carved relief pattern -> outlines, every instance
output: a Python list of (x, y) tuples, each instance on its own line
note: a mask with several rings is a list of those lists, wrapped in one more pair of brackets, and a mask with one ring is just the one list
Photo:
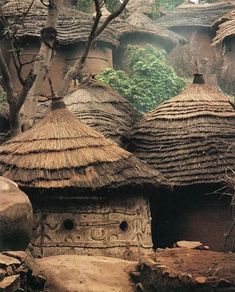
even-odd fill
[[(151, 221), (148, 201), (144, 197), (140, 196), (131, 197), (129, 196), (122, 200), (89, 200), (85, 203), (78, 200), (76, 206), (71, 213), (70, 208), (56, 209), (48, 208), (35, 211), (34, 226), (35, 230), (34, 235), (33, 245), (39, 247), (61, 247), (93, 248), (108, 248), (125, 247), (152, 248), (151, 231)], [(65, 226), (65, 220), (72, 226)]]

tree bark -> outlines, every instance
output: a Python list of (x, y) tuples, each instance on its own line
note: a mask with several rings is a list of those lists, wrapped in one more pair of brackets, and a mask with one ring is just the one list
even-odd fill
[(46, 76), (48, 72), (52, 61), (53, 55), (53, 46), (56, 38), (55, 34), (53, 38), (53, 31), (56, 32), (56, 28), (58, 20), (59, 12), (62, 5), (62, 0), (51, 0), (48, 7), (48, 13), (47, 22), (44, 30), (43, 30), (41, 46), (37, 59), (39, 60), (34, 63), (34, 69), (33, 67), (34, 72), (37, 76), (35, 81), (30, 91), (29, 92), (24, 104), (23, 111), (23, 129), (26, 130), (32, 127), (35, 119), (37, 109), (38, 97), (40, 95), (41, 87)]

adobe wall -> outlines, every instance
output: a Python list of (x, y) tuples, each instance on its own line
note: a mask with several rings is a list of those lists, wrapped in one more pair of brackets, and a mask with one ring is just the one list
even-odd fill
[(148, 43), (157, 49), (165, 49), (164, 44), (161, 40), (160, 38), (155, 37), (151, 37), (147, 35), (144, 35), (136, 33), (137, 34), (133, 33), (128, 35), (126, 35), (120, 39), (120, 46), (116, 49), (114, 50), (113, 55), (114, 63), (114, 67), (129, 72), (128, 59), (128, 46), (135, 46), (140, 48), (144, 48)]
[(64, 254), (95, 255), (108, 256), (132, 260), (136, 260), (142, 255), (151, 253), (152, 249), (151, 228), (151, 220), (148, 200), (141, 196), (119, 196), (115, 199), (104, 197), (81, 197), (77, 200), (72, 201), (62, 202), (61, 206), (53, 207), (43, 206), (35, 208), (34, 213), (34, 238), (32, 243), (35, 255), (39, 255), (46, 256)]
[[(158, 247), (172, 247), (175, 242), (180, 240), (197, 241), (201, 241), (204, 245), (208, 245), (212, 251), (224, 251), (225, 238), (224, 234), (227, 233), (232, 222), (230, 203), (231, 197), (229, 196), (219, 196), (215, 194), (207, 195), (210, 191), (205, 189), (205, 190), (195, 188), (193, 189), (185, 189), (174, 192), (170, 198), (164, 198), (152, 201), (151, 204), (153, 228), (153, 239), (155, 248)], [(230, 238), (227, 243), (226, 250), (228, 251), (231, 246)]]
[[(106, 68), (113, 68), (113, 66), (112, 49), (104, 46), (100, 44), (96, 44), (96, 47), (90, 49), (83, 72), (90, 74), (96, 75), (98, 74)], [(74, 44), (76, 45), (68, 46), (64, 47), (63, 52), (63, 53), (65, 57), (66, 66), (68, 67), (72, 65), (82, 54), (84, 49), (84, 44)]]
[(224, 47), (224, 53), (223, 64), (219, 81), (220, 86), (224, 92), (231, 95), (235, 95), (235, 64), (234, 60), (235, 56), (235, 43), (234, 38), (233, 38), (226, 40), (226, 43)]
[[(57, 89), (60, 85), (62, 80), (66, 73), (68, 67), (72, 65), (82, 54), (84, 46), (78, 44), (70, 46), (58, 46), (54, 52), (54, 56), (52, 62), (52, 66), (50, 67), (49, 76), (53, 84), (53, 88)], [(100, 73), (103, 69), (108, 68), (112, 68), (113, 64), (112, 55), (112, 49), (100, 46), (96, 46), (96, 49), (91, 49), (88, 55), (87, 61), (83, 71), (89, 74), (96, 74)], [(39, 41), (35, 39), (24, 40), (24, 46), (21, 58), (22, 62), (29, 62), (37, 55), (39, 51), (40, 45)], [(6, 42), (4, 45), (4, 54), (12, 76), (14, 89), (19, 92), (21, 89), (21, 85), (18, 79), (14, 64), (12, 59), (8, 51), (9, 49)], [(51, 96), (51, 90), (49, 85), (48, 78), (46, 78), (41, 88), (42, 88), (40, 95), (45, 96)], [(32, 64), (28, 64), (23, 67), (22, 73), (25, 78), (32, 67)], [(1, 45), (2, 48), (2, 42)]]
[[(210, 35), (210, 31), (206, 28), (175, 28), (174, 31), (189, 40), (189, 45), (180, 45), (174, 49), (170, 54), (169, 59), (172, 66), (174, 67), (178, 74), (184, 77), (191, 77), (190, 71), (196, 71), (196, 62), (199, 72), (204, 74), (204, 76), (206, 83), (212, 86), (217, 86), (217, 74), (220, 66), (219, 53), (216, 48), (211, 46), (212, 36)], [(185, 73), (181, 71), (185, 71), (186, 75)]]

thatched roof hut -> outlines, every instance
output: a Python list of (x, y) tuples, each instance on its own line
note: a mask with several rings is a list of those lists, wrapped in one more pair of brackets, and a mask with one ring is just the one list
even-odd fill
[[(127, 132), (131, 129), (132, 125), (140, 119), (141, 115), (131, 104), (130, 102), (106, 85), (94, 79), (91, 79), (76, 87), (65, 96), (64, 100), (68, 108), (80, 121), (94, 128), (100, 132), (106, 137), (114, 140), (119, 144), (125, 147), (125, 137)], [(37, 119), (41, 119), (48, 110), (50, 106), (50, 102), (46, 101), (47, 102), (40, 102), (38, 108), (37, 115)]]
[(226, 96), (219, 90), (206, 85), (200, 74), (195, 74), (194, 83), (179, 95), (170, 99), (162, 104), (153, 111), (145, 115), (135, 126), (132, 133), (132, 140), (137, 157), (144, 160), (157, 170), (161, 171), (173, 186), (182, 186), (207, 183), (206, 184), (223, 182), (228, 174), (235, 165), (235, 110), (234, 106)]
[(51, 112), (42, 120), (36, 124), (33, 128), (10, 140), (0, 147), (0, 165), (2, 175), (13, 180), (21, 187), (48, 188), (56, 188), (77, 187), (81, 189), (98, 189), (104, 187), (113, 187), (124, 186), (132, 184), (137, 185), (149, 184), (156, 185), (160, 184), (158, 174), (150, 169), (145, 163), (138, 160), (133, 155), (118, 147), (113, 141), (105, 139), (103, 135), (99, 133), (77, 120), (69, 110), (67, 109), (62, 101), (53, 101)]
[(216, 31), (216, 35), (213, 41), (212, 45), (216, 46), (223, 43), (226, 39), (231, 38), (235, 36), (235, 10), (232, 11), (224, 15), (219, 19), (215, 21), (213, 25), (213, 29)]
[[(67, 45), (76, 43), (81, 42), (86, 42), (93, 24), (93, 18), (91, 14), (84, 13), (74, 9), (63, 7), (60, 11), (59, 15), (59, 19), (57, 27), (57, 42), (62, 45)], [(23, 19), (22, 23), (17, 22), (17, 31), (16, 36), (20, 38), (29, 36), (39, 38), (41, 34), (41, 31), (44, 27), (46, 22), (47, 16), (47, 10), (46, 6), (42, 4), (40, 0), (35, 0), (33, 5), (27, 14)], [(17, 0), (13, 0), (6, 3), (3, 7), (3, 15), (8, 18), (10, 18), (22, 15), (29, 8), (32, 1), (28, 0), (21, 1)], [(102, 42), (112, 47), (118, 45), (115, 35), (115, 32), (109, 27), (103, 31), (97, 39), (98, 42)]]
[(214, 22), (223, 15), (233, 9), (235, 5), (231, 2), (227, 1), (224, 1), (220, 3), (200, 4), (183, 4), (177, 7), (170, 11), (164, 16), (157, 19), (156, 23), (161, 25), (169, 29), (179, 28), (182, 27), (186, 27), (211, 28)]

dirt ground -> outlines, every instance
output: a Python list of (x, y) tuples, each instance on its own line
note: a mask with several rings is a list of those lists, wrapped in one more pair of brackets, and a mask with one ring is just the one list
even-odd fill
[(154, 291), (161, 292), (168, 292), (203, 291), (207, 292), (214, 291), (231, 291), (235, 292), (235, 254), (229, 253), (216, 252), (201, 250), (196, 250), (184, 248), (174, 248), (170, 249), (159, 250), (154, 256), (154, 260), (146, 259), (139, 263), (137, 269), (140, 274), (139, 280), (142, 291), (146, 291), (150, 292)]

